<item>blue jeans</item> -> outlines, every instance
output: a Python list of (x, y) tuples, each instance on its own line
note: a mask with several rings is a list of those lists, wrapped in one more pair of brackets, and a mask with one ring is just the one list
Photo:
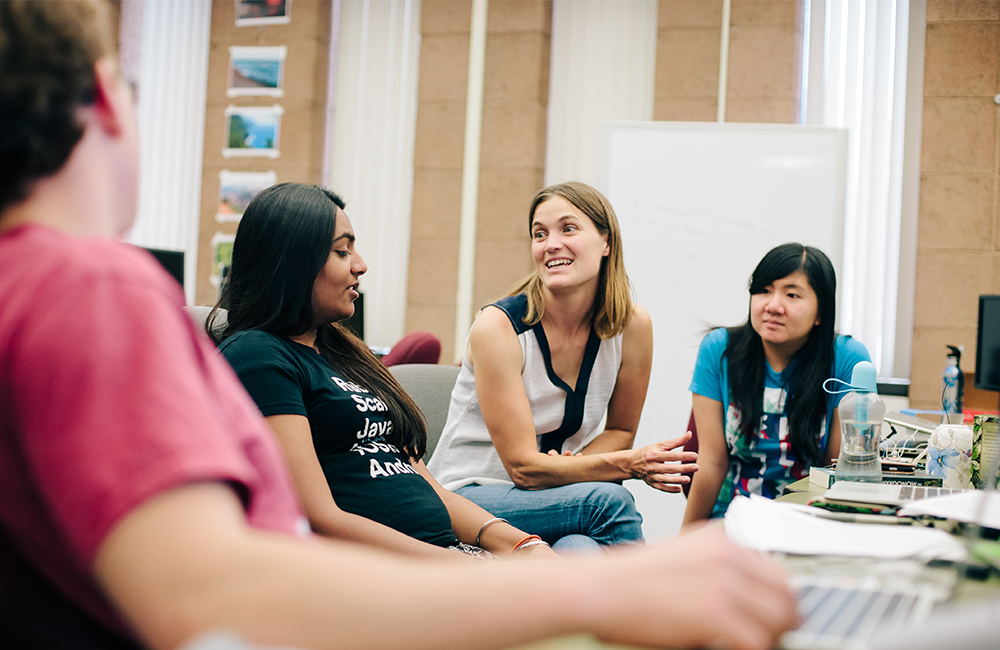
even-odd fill
[(474, 484), (458, 488), (456, 492), (498, 517), (506, 519), (514, 526), (530, 534), (537, 534), (557, 551), (593, 550), (605, 546), (624, 544), (643, 544), (642, 518), (636, 508), (633, 496), (626, 488), (615, 483), (601, 482), (584, 482), (540, 490), (522, 490), (510, 485), (482, 485)]

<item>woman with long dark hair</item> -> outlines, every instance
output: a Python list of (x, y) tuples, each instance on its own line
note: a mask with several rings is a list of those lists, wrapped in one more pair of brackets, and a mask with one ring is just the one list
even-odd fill
[(836, 275), (828, 257), (819, 249), (790, 242), (770, 250), (754, 269), (749, 284), (750, 301), (748, 319), (742, 326), (714, 329), (702, 340), (690, 388), (699, 446), (699, 470), (692, 478), (684, 524), (724, 515), (735, 494), (758, 494), (771, 498), (779, 496), (784, 485), (807, 476), (811, 465), (827, 464), (840, 453), (840, 428), (836, 408), (841, 397), (825, 393), (821, 386), (829, 376), (849, 381), (856, 362), (871, 359), (862, 343), (836, 333)]
[(355, 247), (355, 235), (339, 195), (317, 186), (286, 183), (266, 188), (250, 202), (241, 220), (233, 249), (232, 264), (217, 307), (209, 317), (206, 329), (212, 334), (221, 307), (227, 310), (227, 325), (215, 339), (280, 441), (311, 527), (322, 534), (416, 555), (442, 555), (449, 546), (473, 552), (472, 545), (506, 556), (521, 547), (531, 552), (551, 553), (541, 541), (526, 534), (438, 484), (422, 463), (426, 442), (426, 426), (417, 406), (363, 342), (338, 322), (353, 315), (359, 277), (368, 269)]

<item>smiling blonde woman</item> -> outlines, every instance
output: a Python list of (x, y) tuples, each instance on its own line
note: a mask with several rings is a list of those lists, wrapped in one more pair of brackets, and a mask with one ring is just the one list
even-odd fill
[(617, 218), (608, 200), (591, 186), (574, 182), (543, 188), (532, 201), (528, 221), (535, 270), (505, 298), (484, 308), (471, 329), (465, 358), (453, 394), (447, 423), (429, 467), (443, 485), (554, 545), (558, 550), (642, 542), (641, 519), (630, 493), (619, 483), (635, 477), (664, 492), (677, 492), (695, 469), (696, 454), (679, 450), (688, 437), (632, 449), (648, 385), (652, 355), (652, 325), (647, 311), (632, 302)]

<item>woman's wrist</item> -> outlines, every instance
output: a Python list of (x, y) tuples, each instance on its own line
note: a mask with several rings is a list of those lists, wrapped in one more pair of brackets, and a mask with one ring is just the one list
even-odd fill
[(624, 469), (628, 476), (626, 477), (643, 480), (645, 476), (645, 468), (643, 452), (643, 448), (631, 449), (620, 452), (623, 456), (625, 463)]
[(516, 543), (511, 551), (511, 556), (515, 556), (525, 551), (530, 548), (539, 546), (550, 547), (548, 543), (541, 539), (541, 537), (537, 535), (528, 535)]
[(475, 545), (499, 556), (509, 556), (517, 544), (525, 539), (528, 533), (520, 530), (501, 518), (493, 518), (498, 521), (488, 520), (489, 525), (484, 527), (481, 533), (479, 542)]
[(491, 518), (482, 524), (478, 532), (474, 545), (483, 549), (482, 541), (483, 533), (492, 525), (499, 523), (510, 525), (506, 519), (498, 517)]

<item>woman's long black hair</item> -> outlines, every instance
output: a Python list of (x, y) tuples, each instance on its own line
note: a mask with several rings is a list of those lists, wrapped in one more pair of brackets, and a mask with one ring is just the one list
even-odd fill
[[(789, 434), (794, 455), (802, 463), (812, 465), (821, 462), (823, 452), (819, 444), (819, 434), (826, 418), (828, 400), (821, 386), (830, 375), (834, 355), (836, 303), (836, 275), (829, 258), (819, 249), (790, 242), (768, 252), (754, 270), (749, 283), (750, 296), (764, 292), (767, 286), (797, 271), (804, 273), (817, 297), (819, 324), (815, 325), (806, 342), (793, 358), (799, 362), (787, 382), (786, 408)], [(730, 400), (741, 412), (740, 434), (749, 438), (755, 437), (761, 423), (766, 361), (761, 337), (753, 328), (749, 319), (741, 326), (728, 328), (729, 340), (725, 354), (728, 359)]]
[[(249, 203), (240, 222), (233, 248), (232, 263), (218, 302), (207, 320), (206, 330), (217, 343), (240, 331), (257, 329), (286, 338), (300, 336), (315, 327), (312, 303), (312, 289), (317, 276), (330, 256), (335, 234), (337, 209), (346, 207), (343, 199), (335, 193), (319, 186), (294, 183), (282, 183), (263, 190)], [(394, 423), (388, 442), (418, 461), (426, 451), (426, 424), (418, 407), (364, 342), (340, 323), (319, 326), (316, 343), (321, 355), (343, 377), (368, 389), (386, 403)], [(228, 325), (217, 335), (213, 333), (213, 325), (220, 316), (219, 308), (227, 310)]]

